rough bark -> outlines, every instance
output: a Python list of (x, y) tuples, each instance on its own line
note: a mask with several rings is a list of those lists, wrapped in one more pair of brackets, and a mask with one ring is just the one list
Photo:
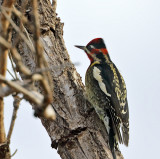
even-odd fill
[[(104, 126), (90, 105), (86, 100), (84, 96), (84, 86), (81, 80), (80, 76), (76, 71), (75, 66), (71, 63), (63, 38), (63, 23), (61, 23), (55, 12), (55, 8), (51, 4), (49, 0), (39, 0), (39, 8), (41, 31), (41, 39), (44, 49), (44, 53), (50, 69), (53, 81), (54, 88), (53, 89), (53, 95), (54, 101), (52, 105), (56, 112), (57, 117), (56, 121), (51, 121), (41, 118), (42, 123), (46, 129), (51, 139), (52, 144), (50, 145), (54, 148), (58, 148), (58, 152), (63, 159), (113, 159), (108, 145), (108, 136)], [(26, 66), (33, 72), (35, 71), (37, 66), (32, 54), (24, 42), (22, 40), (17, 46), (19, 52)], [(30, 11), (27, 16), (30, 18), (32, 13), (32, 8), (28, 4), (28, 8)], [(16, 33), (13, 33), (12, 41), (14, 42), (16, 37)], [(29, 33), (30, 33), (30, 37), (33, 37), (29, 27), (26, 26)]]

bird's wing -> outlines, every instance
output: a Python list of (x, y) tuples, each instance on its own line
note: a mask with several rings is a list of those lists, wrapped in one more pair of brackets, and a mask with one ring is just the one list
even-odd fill
[[(121, 100), (121, 88), (119, 80), (120, 80), (117, 74), (117, 70), (113, 70), (110, 65), (104, 64), (106, 65), (95, 65), (93, 69), (93, 75), (95, 79), (96, 79), (98, 83), (100, 88), (103, 92), (107, 99), (108, 98), (110, 101), (110, 106), (109, 110), (111, 117), (113, 125), (114, 132), (116, 135), (119, 141), (119, 143), (123, 143), (122, 136), (120, 129), (122, 122), (122, 117), (123, 113), (122, 113), (120, 104)], [(106, 69), (103, 68), (105, 67)]]
[(129, 111), (127, 98), (127, 94), (126, 85), (124, 80), (122, 76), (114, 64), (113, 64), (116, 70), (119, 81), (120, 89), (121, 90), (120, 103), (121, 114), (122, 122), (122, 129), (123, 143), (127, 146), (128, 146), (129, 140)]

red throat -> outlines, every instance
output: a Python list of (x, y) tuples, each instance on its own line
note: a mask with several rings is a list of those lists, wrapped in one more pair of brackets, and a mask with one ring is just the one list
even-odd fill
[(90, 53), (88, 53), (90, 54), (86, 53), (88, 57), (89, 58), (91, 63), (95, 61), (94, 60), (93, 56), (95, 56), (101, 53), (105, 55), (109, 54), (108, 53), (107, 49), (105, 48), (101, 48), (103, 49), (92, 49)]
[(90, 54), (86, 53), (91, 63), (95, 60), (93, 58)]

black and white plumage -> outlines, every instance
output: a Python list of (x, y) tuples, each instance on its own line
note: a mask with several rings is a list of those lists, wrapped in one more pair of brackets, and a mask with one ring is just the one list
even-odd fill
[(100, 119), (103, 121), (107, 131), (109, 135), (109, 143), (114, 159), (116, 158), (115, 151), (115, 149), (119, 149), (117, 147), (118, 142), (124, 144), (128, 147), (129, 139), (129, 112), (127, 99), (127, 95), (126, 86), (123, 78), (117, 68), (111, 60), (107, 50), (104, 42), (102, 38), (97, 38), (88, 43), (87, 46), (76, 46), (79, 48), (83, 49), (86, 53), (91, 62), (91, 63), (86, 73), (85, 81), (87, 97), (95, 109)]

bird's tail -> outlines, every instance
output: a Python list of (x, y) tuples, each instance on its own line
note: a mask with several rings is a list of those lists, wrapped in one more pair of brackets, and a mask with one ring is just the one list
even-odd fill
[(110, 148), (113, 158), (114, 159), (116, 159), (115, 146), (115, 142), (113, 129), (110, 129), (109, 136), (109, 144)]
[(107, 117), (104, 118), (104, 123), (106, 127), (109, 137), (109, 144), (110, 148), (113, 158), (114, 159), (116, 159), (115, 146), (115, 140), (116, 142), (114, 128), (113, 121), (111, 117), (111, 115), (108, 109), (106, 110), (107, 112)]
[(123, 123), (122, 131), (123, 137), (123, 143), (127, 146), (128, 146), (129, 140), (129, 123)]

